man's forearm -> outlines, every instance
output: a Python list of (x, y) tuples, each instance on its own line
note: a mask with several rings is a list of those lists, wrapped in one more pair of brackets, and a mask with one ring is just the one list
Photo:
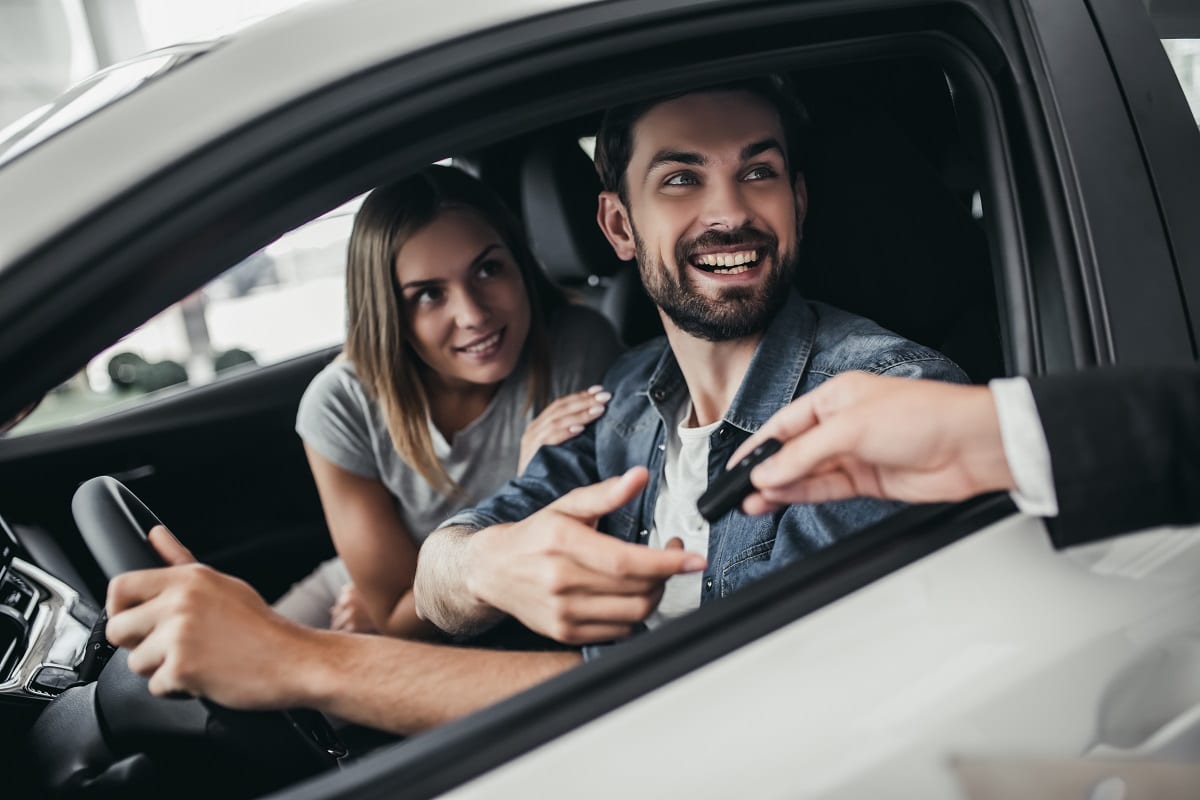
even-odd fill
[(481, 600), (472, 590), (470, 585), (472, 540), (479, 532), (463, 525), (435, 531), (426, 541), (420, 551), (414, 585), (417, 615), (431, 622), (443, 631), (453, 634), (473, 634), (481, 632), (495, 625), (503, 616), (501, 612)]
[(296, 703), (364, 725), (407, 736), (474, 712), (565, 671), (580, 662), (579, 654), (564, 652), (520, 652), (480, 650), (437, 645), (372, 636), (315, 631), (307, 646), (313, 651), (293, 663), (292, 678), (297, 687)]

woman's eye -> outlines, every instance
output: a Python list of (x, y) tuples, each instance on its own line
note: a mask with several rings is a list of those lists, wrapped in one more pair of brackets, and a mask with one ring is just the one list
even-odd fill
[(493, 260), (494, 261), (487, 261), (479, 265), (477, 269), (477, 274), (481, 277), (487, 278), (495, 276), (503, 272), (505, 266), (502, 262)]
[(664, 185), (671, 186), (697, 185), (699, 181), (695, 174), (688, 172), (681, 172), (670, 176), (664, 181)]
[(410, 296), (410, 301), (418, 305), (426, 305), (434, 303), (441, 299), (442, 291), (437, 288), (430, 287), (421, 289)]

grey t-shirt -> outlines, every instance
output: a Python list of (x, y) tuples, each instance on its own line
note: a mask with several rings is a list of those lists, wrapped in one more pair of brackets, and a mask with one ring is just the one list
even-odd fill
[[(326, 366), (312, 381), (300, 401), (295, 430), (320, 455), (351, 473), (380, 480), (396, 499), (398, 512), (416, 542), (421, 543), (442, 522), (462, 508), (472, 506), (490, 496), (517, 473), (521, 438), (533, 412), (527, 408), (528, 372), (524, 359), (501, 385), (483, 414), (462, 430), (448, 443), (431, 421), (429, 425), (435, 453), (451, 478), (464, 490), (458, 498), (443, 495), (401, 458), (391, 441), (381, 409), (369, 397), (348, 359), (338, 359)], [(554, 398), (598, 384), (622, 348), (609, 322), (599, 313), (582, 305), (568, 305), (558, 313), (548, 331), (551, 354), (551, 393)]]

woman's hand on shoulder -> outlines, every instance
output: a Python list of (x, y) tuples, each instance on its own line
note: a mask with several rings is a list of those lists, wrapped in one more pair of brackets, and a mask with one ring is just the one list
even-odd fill
[(337, 631), (374, 634), (378, 632), (371, 619), (354, 584), (350, 583), (344, 586), (331, 610), (331, 629)]
[(597, 384), (585, 390), (560, 397), (548, 405), (529, 425), (522, 436), (518, 472), (523, 472), (534, 455), (541, 446), (559, 444), (581, 433), (586, 425), (602, 415), (612, 395)]

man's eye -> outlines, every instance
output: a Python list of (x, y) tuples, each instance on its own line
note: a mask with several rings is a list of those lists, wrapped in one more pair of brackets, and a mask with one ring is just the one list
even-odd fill
[(663, 183), (663, 185), (672, 186), (697, 185), (699, 181), (695, 174), (690, 172), (681, 172), (669, 176)]
[(767, 166), (760, 166), (752, 169), (744, 175), (744, 180), (754, 181), (768, 179), (776, 176), (777, 172), (771, 167)]

